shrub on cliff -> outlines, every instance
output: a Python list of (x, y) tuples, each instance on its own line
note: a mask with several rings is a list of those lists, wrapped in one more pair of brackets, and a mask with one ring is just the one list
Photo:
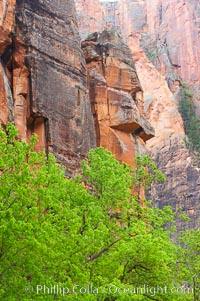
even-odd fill
[[(163, 229), (165, 223), (173, 220), (173, 214), (169, 206), (163, 209), (151, 208), (148, 201), (141, 201), (132, 195), (132, 188), (134, 184), (151, 182), (146, 173), (146, 166), (142, 167), (141, 156), (139, 168), (135, 171), (125, 164), (119, 164), (108, 151), (101, 148), (91, 150), (87, 161), (83, 161), (82, 174), (72, 179), (66, 179), (64, 173), (64, 167), (57, 164), (53, 155), (34, 151), (35, 136), (31, 137), (30, 145), (17, 139), (17, 131), (13, 125), (8, 125), (6, 131), (0, 130), (0, 204), (1, 208), (0, 243), (0, 259), (1, 263), (0, 272), (0, 299), (8, 301), (21, 300), (147, 300), (180, 300), (178, 294), (172, 294), (170, 289), (179, 283), (176, 278), (177, 248), (170, 240), (170, 232)], [(153, 165), (153, 173), (158, 175), (155, 165)], [(145, 158), (146, 164), (151, 162)]]
[(196, 151), (199, 158), (200, 150), (200, 138), (199, 140), (200, 134), (200, 119), (196, 117), (193, 105), (192, 98), (192, 93), (188, 88), (186, 83), (182, 84), (183, 91), (182, 100), (181, 98), (180, 105), (180, 112), (182, 116), (184, 122), (184, 126), (185, 132), (188, 137), (188, 146), (191, 151)]

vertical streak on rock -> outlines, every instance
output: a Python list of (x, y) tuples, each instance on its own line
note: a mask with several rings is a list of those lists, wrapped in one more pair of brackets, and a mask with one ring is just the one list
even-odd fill
[(15, 50), (13, 54), (13, 86), (14, 108), (14, 115), (15, 125), (17, 126), (19, 134), (19, 138), (26, 141), (28, 137), (27, 128), (27, 124), (29, 108), (29, 82), (28, 78), (29, 74), (28, 70), (25, 64), (25, 49), (22, 41), (19, 36), (19, 32), (16, 32), (15, 43)]
[(5, 68), (0, 60), (0, 124), (5, 125), (10, 121), (10, 122), (13, 121), (13, 101), (12, 94), (10, 86), (9, 81), (6, 74), (5, 69)]
[(9, 53), (11, 49), (7, 49), (12, 43), (12, 37), (14, 25), (15, 0), (2, 0), (0, 3), (0, 58), (1, 56), (0, 65), (0, 124), (5, 125), (9, 121), (13, 121), (13, 102), (11, 89), (10, 87), (11, 83), (8, 77), (7, 67), (4, 61), (5, 58), (10, 55)]

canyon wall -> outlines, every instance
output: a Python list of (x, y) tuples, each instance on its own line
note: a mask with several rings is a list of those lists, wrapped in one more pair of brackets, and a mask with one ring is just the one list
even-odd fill
[(59, 161), (65, 164), (70, 172), (76, 170), (80, 164), (80, 160), (85, 157), (89, 149), (96, 145), (94, 122), (92, 117), (87, 84), (85, 60), (80, 45), (80, 39), (77, 27), (74, 2), (61, 0), (58, 5), (57, 1), (27, 1), (16, 1), (16, 9), (13, 2), (7, 1), (3, 8), (3, 22), (0, 31), (4, 34), (0, 34), (1, 58), (0, 88), (2, 92), (0, 101), (1, 109), (1, 123), (5, 124), (13, 118), (18, 129), (20, 138), (28, 141), (32, 132), (36, 133), (39, 137), (35, 150), (45, 149), (54, 153)]
[(153, 63), (162, 75), (164, 75), (172, 92), (178, 91), (180, 80), (187, 82), (193, 94), (194, 107), (197, 115), (200, 116), (200, 101), (199, 97), (200, 70), (200, 4), (198, 0), (173, 0), (169, 1), (161, 0), (119, 0), (110, 0), (106, 1), (96, 0), (91, 3), (91, 1), (75, 0), (78, 14), (78, 19), (81, 36), (84, 39), (87, 35), (93, 31), (101, 31), (107, 28), (114, 28), (122, 33), (127, 42), (132, 34), (137, 35), (140, 47), (145, 51), (147, 56)]
[[(175, 29), (170, 26), (161, 26), (162, 20), (163, 9), (160, 4), (163, 1), (132, 1), (122, 0), (115, 2), (114, 6), (117, 10), (105, 10), (106, 3), (102, 4), (100, 0), (98, 6), (102, 11), (103, 18), (101, 21), (102, 28), (106, 27), (106, 20), (110, 20), (109, 25), (123, 36), (124, 42), (126, 42), (131, 50), (134, 61), (137, 74), (143, 91), (143, 98), (138, 100), (138, 107), (141, 113), (145, 115), (153, 126), (155, 130), (155, 137), (146, 142), (151, 155), (157, 162), (160, 169), (164, 172), (167, 177), (167, 181), (163, 184), (157, 184), (152, 187), (151, 196), (158, 206), (170, 205), (177, 211), (177, 226), (179, 230), (188, 227), (194, 228), (197, 227), (200, 214), (199, 197), (200, 199), (200, 169), (194, 163), (194, 161), (186, 146), (185, 142), (186, 138), (184, 130), (183, 121), (179, 112), (177, 96), (179, 92), (182, 74), (174, 61), (174, 66), (170, 63), (170, 70), (167, 74), (167, 64), (164, 64), (164, 59), (158, 61), (148, 56), (149, 48), (151, 44), (153, 51), (157, 51), (155, 44), (159, 43), (158, 32), (162, 29), (164, 34), (169, 36), (174, 35), (170, 45), (171, 52), (176, 53), (177, 44), (175, 40), (176, 34), (179, 38), (179, 33), (174, 33)], [(166, 11), (170, 6), (171, 12), (171, 16), (168, 15), (169, 11), (165, 12), (168, 23), (173, 17), (173, 1), (165, 3)], [(187, 224), (179, 218), (179, 213), (186, 213), (191, 219)], [(84, 36), (85, 30), (84, 24), (78, 17), (79, 23), (79, 29), (82, 36)], [(93, 26), (87, 28), (87, 32), (97, 31), (98, 29)], [(91, 18), (87, 11), (81, 12), (87, 19)], [(187, 63), (185, 68), (192, 70), (189, 66), (190, 59), (186, 57)], [(95, 11), (93, 11), (91, 16), (95, 17)], [(188, 76), (190, 78), (189, 72), (185, 72)], [(84, 1), (86, 7), (88, 1)], [(108, 5), (112, 1), (106, 1)], [(179, 15), (182, 15), (180, 7)], [(182, 57), (184, 61), (184, 51)], [(181, 22), (177, 20), (172, 22)], [(166, 75), (171, 73), (170, 77)], [(109, 12), (109, 16), (105, 15)]]
[[(80, 39), (78, 31), (74, 5), (74, 1), (60, 1), (58, 6), (56, 1), (26, 1), (16, 1), (16, 8), (14, 2), (5, 2), (1, 9), (4, 16), (1, 29), (2, 33), (2, 52), (1, 85), (2, 93), (1, 102), (3, 110), (1, 112), (1, 124), (5, 125), (9, 121), (14, 121), (18, 129), (20, 139), (29, 141), (31, 133), (37, 133), (38, 139), (35, 150), (45, 149), (54, 153), (59, 161), (67, 166), (68, 171), (74, 172), (80, 164), (80, 160), (86, 155), (89, 149), (97, 144), (104, 146), (113, 152), (119, 160), (132, 164), (136, 152), (145, 152), (145, 141), (152, 137), (154, 133), (153, 129), (137, 108), (137, 103), (142, 97), (142, 92), (129, 49), (120, 39), (113, 40), (113, 44), (107, 47), (111, 42), (113, 35), (108, 36), (101, 44), (97, 38), (98, 48), (90, 46), (82, 49), (89, 54), (88, 77), (90, 91), (88, 94), (88, 85), (86, 75), (86, 64), (83, 52), (80, 47)], [(83, 36), (88, 30), (88, 26), (96, 27), (99, 31), (105, 27), (111, 27), (113, 18), (106, 19), (113, 7), (105, 3), (103, 12), (98, 1), (82, 2), (77, 3), (80, 9), (79, 21), (83, 22), (84, 31)], [(93, 51), (98, 56), (100, 61), (96, 65), (96, 58), (90, 56)], [(104, 84), (100, 85), (98, 79), (102, 76)], [(87, 10), (89, 15), (86, 19), (83, 12)], [(90, 17), (94, 9), (96, 16)], [(107, 48), (106, 55), (106, 65), (104, 48)], [(96, 72), (97, 76), (91, 76)], [(94, 115), (91, 111), (91, 104)]]

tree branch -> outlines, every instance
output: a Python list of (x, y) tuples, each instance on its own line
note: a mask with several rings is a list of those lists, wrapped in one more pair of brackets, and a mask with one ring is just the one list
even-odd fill
[(130, 269), (126, 272), (129, 273), (133, 270), (137, 268), (142, 269), (140, 270), (151, 271), (151, 269), (143, 266), (144, 265), (136, 264), (131, 267), (129, 268)]
[(107, 251), (115, 244), (122, 239), (120, 238), (118, 238), (118, 239), (109, 244), (108, 246), (104, 248), (100, 251), (94, 254), (90, 255), (87, 259), (85, 263), (91, 262), (92, 261), (96, 259), (101, 256), (101, 255)]
[(129, 262), (128, 260), (124, 266), (123, 273), (120, 277), (120, 280), (123, 281), (125, 277), (126, 268), (129, 263)]

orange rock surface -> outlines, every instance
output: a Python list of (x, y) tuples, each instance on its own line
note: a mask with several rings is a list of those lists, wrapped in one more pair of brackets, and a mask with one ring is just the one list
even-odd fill
[(88, 79), (90, 88), (90, 99), (92, 104), (93, 112), (96, 122), (96, 128), (98, 140), (98, 144), (108, 149), (115, 155), (118, 160), (134, 166), (134, 158), (138, 148), (142, 149), (146, 146), (144, 142), (153, 137), (154, 132), (151, 126), (138, 109), (137, 104), (142, 95), (141, 87), (135, 69), (131, 54), (129, 49), (122, 41), (118, 34), (112, 31), (104, 31), (99, 36), (94, 34), (91, 38), (82, 43), (82, 47), (84, 51), (87, 64)]
[[(153, 146), (163, 140), (167, 139), (173, 135), (179, 135), (181, 140), (185, 137), (182, 118), (179, 113), (175, 99), (168, 86), (165, 79), (155, 67), (147, 58), (145, 53), (141, 47), (139, 41), (141, 34), (146, 28), (145, 22), (142, 22), (141, 14), (145, 8), (146, 2), (144, 1), (133, 2), (125, 0), (118, 1), (118, 15), (120, 27), (124, 40), (128, 45), (131, 51), (135, 64), (136, 71), (143, 91), (144, 91), (144, 98), (138, 99), (137, 101), (140, 112), (145, 114), (155, 129), (155, 138), (148, 143)], [(116, 88), (119, 83), (116, 79), (118, 75), (116, 70), (109, 71), (110, 66), (105, 69), (111, 75), (108, 79), (108, 86), (111, 82), (111, 87)], [(84, 7), (87, 7), (91, 4), (85, 0), (82, 14), (89, 18), (90, 14), (95, 16), (95, 10), (91, 5), (90, 10), (84, 10)], [(136, 11), (136, 7), (140, 7), (139, 15), (135, 15), (135, 19), (133, 21), (132, 11)], [(85, 31), (84, 23), (79, 23), (81, 33)], [(91, 25), (90, 29), (90, 33), (99, 29)], [(156, 9), (157, 5), (152, 5), (152, 12)], [(124, 76), (124, 81), (126, 84), (125, 72), (119, 76)], [(99, 1), (98, 6), (103, 11), (103, 7), (101, 6)], [(126, 91), (126, 86), (122, 88)], [(157, 26), (155, 23), (153, 27)], [(113, 17), (112, 12), (111, 15)]]
[(20, 139), (27, 140), (27, 120), (30, 114), (30, 110), (29, 106), (30, 102), (29, 93), (29, 81), (28, 79), (29, 73), (25, 64), (25, 49), (22, 40), (16, 37), (15, 44), (15, 49), (12, 60), (13, 68), (12, 76), (13, 86), (14, 109), (14, 118), (15, 124), (18, 129)]

